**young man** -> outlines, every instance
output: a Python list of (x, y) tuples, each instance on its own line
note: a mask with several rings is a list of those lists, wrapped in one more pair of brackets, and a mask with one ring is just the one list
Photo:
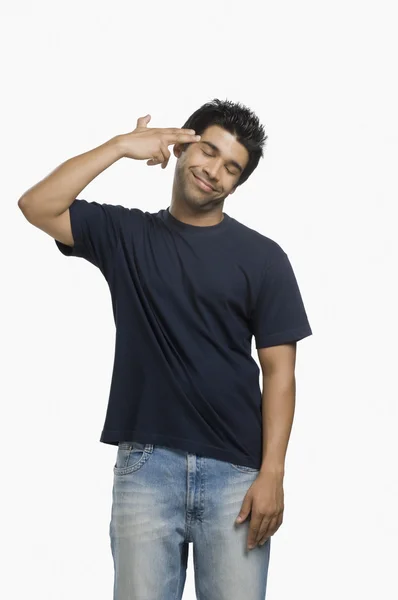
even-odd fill
[[(28, 221), (52, 236), (63, 255), (85, 258), (101, 270), (110, 287), (116, 330), (116, 348), (108, 408), (100, 441), (117, 446), (110, 534), (115, 571), (114, 600), (145, 598), (156, 600), (181, 599), (184, 587), (189, 543), (193, 543), (197, 595), (203, 600), (258, 600), (265, 599), (271, 537), (282, 523), (284, 462), (294, 414), (296, 342), (312, 334), (295, 275), (286, 253), (275, 241), (247, 227), (223, 212), (224, 200), (249, 178), (262, 156), (266, 137), (257, 117), (245, 106), (215, 99), (199, 108), (180, 129), (148, 129), (149, 115), (139, 118), (134, 132), (117, 136), (95, 149), (67, 161), (20, 198), (19, 205)], [(166, 168), (172, 143), (177, 160), (170, 206), (155, 213), (115, 205), (90, 202), (75, 197), (101, 172), (123, 156)], [(259, 386), (259, 369), (251, 354), (251, 342), (254, 335), (261, 367), (263, 390)]]

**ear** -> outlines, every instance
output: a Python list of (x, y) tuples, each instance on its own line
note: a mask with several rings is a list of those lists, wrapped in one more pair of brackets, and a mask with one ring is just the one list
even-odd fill
[(236, 191), (237, 187), (236, 185), (235, 187), (233, 187), (231, 191), (230, 191), (228, 195), (230, 195), (234, 193)]
[(174, 154), (177, 159), (181, 156), (183, 149), (182, 151), (182, 146), (180, 143), (176, 143), (173, 147), (173, 152)]

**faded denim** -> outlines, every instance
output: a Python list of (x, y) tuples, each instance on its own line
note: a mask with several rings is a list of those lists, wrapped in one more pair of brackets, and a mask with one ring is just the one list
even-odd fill
[(271, 538), (263, 545), (248, 551), (247, 544), (250, 516), (240, 525), (235, 524), (246, 492), (257, 477), (259, 470), (157, 445), (127, 441), (119, 443), (114, 471), (111, 520), (109, 529), (114, 567), (114, 600), (181, 600), (185, 584), (189, 544), (192, 543), (195, 585), (197, 600), (265, 600), (266, 590)]

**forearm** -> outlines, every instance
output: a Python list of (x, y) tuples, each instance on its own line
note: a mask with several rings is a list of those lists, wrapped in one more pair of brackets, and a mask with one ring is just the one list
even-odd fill
[(295, 394), (296, 388), (294, 371), (288, 374), (282, 371), (263, 377), (262, 411), (263, 443), (262, 462), (261, 471), (271, 471), (284, 475), (284, 469), (286, 453), (293, 421), (295, 406)]
[(83, 189), (96, 177), (103, 171), (123, 156), (123, 151), (120, 144), (120, 137), (116, 136), (103, 144), (89, 151), (69, 159), (60, 165), (44, 179), (25, 192), (18, 202), (18, 205), (27, 217), (47, 217), (57, 216), (66, 211)]

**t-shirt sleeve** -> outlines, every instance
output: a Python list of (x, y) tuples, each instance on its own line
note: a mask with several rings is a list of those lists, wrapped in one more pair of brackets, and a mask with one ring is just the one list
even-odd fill
[(109, 271), (116, 247), (122, 233), (123, 221), (127, 221), (131, 210), (119, 205), (102, 204), (81, 199), (75, 199), (69, 209), (74, 246), (68, 246), (55, 239), (56, 244), (61, 253), (67, 256), (72, 256), (84, 258), (100, 269), (105, 276)]
[(268, 266), (265, 271), (253, 313), (252, 323), (257, 349), (298, 341), (313, 334), (309, 323), (303, 301), (295, 275), (287, 254), (284, 252)]

